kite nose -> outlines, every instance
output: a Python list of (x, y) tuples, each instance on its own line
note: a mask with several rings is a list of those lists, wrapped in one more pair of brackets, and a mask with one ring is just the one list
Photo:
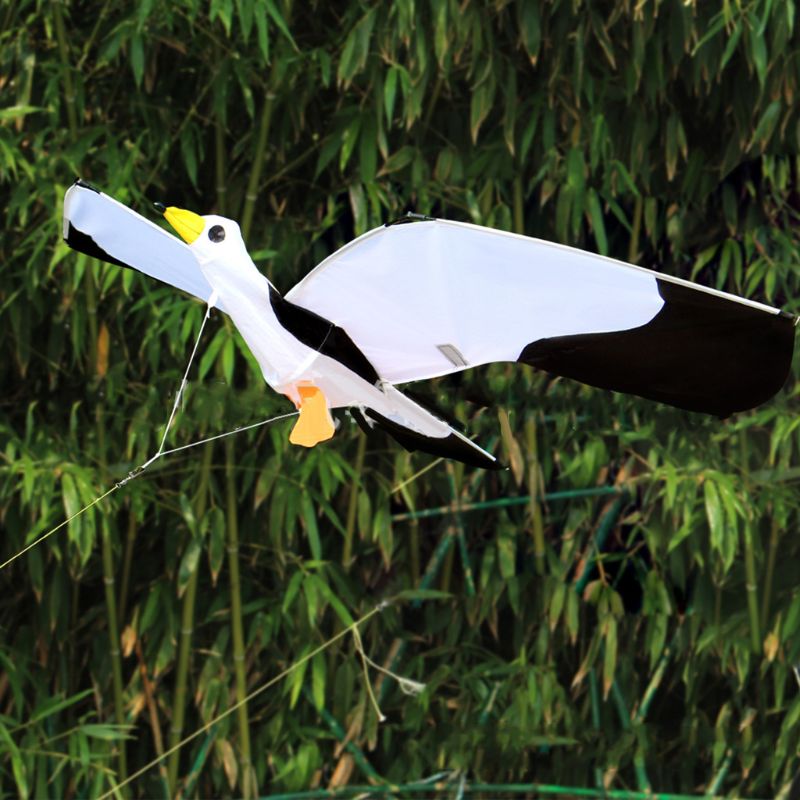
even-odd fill
[(180, 236), (190, 245), (198, 238), (205, 228), (205, 223), (202, 217), (195, 213), (187, 210), (171, 206), (167, 207), (162, 203), (158, 202), (153, 204), (157, 210), (164, 214), (165, 218)]

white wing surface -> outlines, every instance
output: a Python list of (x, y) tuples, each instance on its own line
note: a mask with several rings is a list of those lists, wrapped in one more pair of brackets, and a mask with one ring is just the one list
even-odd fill
[(579, 334), (619, 331), (643, 326), (656, 316), (664, 304), (654, 273), (580, 250), (473, 225), (442, 220), (428, 220), (382, 227), (366, 233), (327, 258), (287, 294), (287, 300), (310, 309), (344, 328), (385, 381), (396, 383), (433, 377), (489, 362), (516, 361), (525, 347), (536, 340)]
[(70, 247), (106, 262), (135, 269), (190, 294), (204, 302), (210, 298), (212, 291), (189, 247), (185, 243), (114, 199), (79, 180), (66, 191), (64, 203), (64, 239)]

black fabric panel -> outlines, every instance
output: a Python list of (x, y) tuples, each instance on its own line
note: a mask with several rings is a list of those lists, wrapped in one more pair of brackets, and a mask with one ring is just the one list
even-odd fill
[(420, 451), (462, 462), (468, 465), (486, 469), (501, 470), (506, 467), (502, 463), (490, 457), (466, 441), (454, 434), (442, 438), (425, 436), (390, 420), (372, 409), (363, 409), (351, 408), (350, 411), (363, 428), (360, 416), (365, 416), (379, 428), (383, 430), (410, 452)]
[(344, 330), (316, 313), (294, 304), (282, 297), (275, 288), (270, 286), (270, 301), (277, 318), (282, 326), (308, 347), (334, 359), (343, 364), (369, 383), (376, 384), (380, 379), (378, 373), (366, 357)]
[(69, 222), (67, 235), (64, 240), (72, 249), (98, 259), (102, 261), (120, 266), (126, 268), (135, 269), (127, 264), (122, 262), (109, 254), (96, 243), (92, 237), (75, 228), (71, 222)]
[(549, 372), (603, 388), (637, 395), (688, 410), (704, 412), (722, 417), (759, 405), (774, 395), (784, 384), (790, 367), (794, 341), (795, 318), (785, 313), (773, 314), (711, 294), (657, 278), (659, 291), (666, 304), (647, 325), (626, 331), (556, 337), (537, 341), (526, 346), (519, 357), (520, 361)]

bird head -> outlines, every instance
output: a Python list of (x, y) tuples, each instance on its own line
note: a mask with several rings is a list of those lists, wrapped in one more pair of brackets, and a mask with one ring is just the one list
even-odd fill
[(202, 264), (217, 261), (231, 261), (247, 251), (238, 224), (232, 220), (216, 215), (201, 216), (193, 212), (172, 206), (167, 207), (157, 202), (156, 208), (163, 213), (168, 222), (190, 247), (195, 255)]

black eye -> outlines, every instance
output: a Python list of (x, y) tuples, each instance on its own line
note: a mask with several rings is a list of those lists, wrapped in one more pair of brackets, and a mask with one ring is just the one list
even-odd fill
[(220, 225), (213, 225), (208, 232), (208, 237), (212, 242), (217, 243), (222, 242), (225, 238), (225, 232), (224, 228)]

